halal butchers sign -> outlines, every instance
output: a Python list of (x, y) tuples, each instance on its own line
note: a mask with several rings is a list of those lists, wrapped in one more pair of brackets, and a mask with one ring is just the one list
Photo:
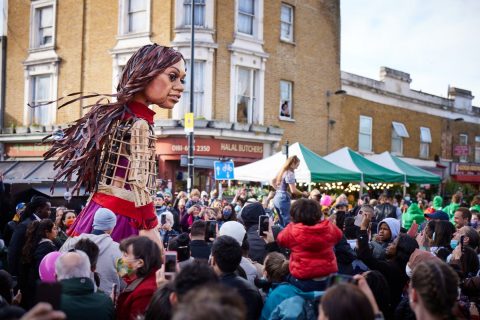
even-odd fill
[(454, 146), (454, 155), (457, 156), (468, 156), (469, 154), (469, 146), (467, 145), (458, 145)]
[[(263, 144), (251, 142), (235, 141), (217, 139), (195, 138), (195, 154), (209, 156), (234, 157), (242, 157), (258, 159), (263, 159)], [(187, 140), (183, 138), (169, 138), (157, 140), (157, 153), (163, 155), (188, 154), (188, 147)]]

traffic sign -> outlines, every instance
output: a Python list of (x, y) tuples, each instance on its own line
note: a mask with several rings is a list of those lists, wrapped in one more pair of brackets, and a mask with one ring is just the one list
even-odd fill
[(214, 161), (215, 179), (218, 180), (230, 180), (234, 179), (234, 162), (230, 160), (230, 161)]
[(194, 132), (194, 113), (185, 113), (184, 125), (184, 129), (185, 133), (189, 133)]

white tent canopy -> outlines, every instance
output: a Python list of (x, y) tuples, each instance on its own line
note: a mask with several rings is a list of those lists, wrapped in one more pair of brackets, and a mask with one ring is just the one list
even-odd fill
[[(279, 172), (286, 160), (286, 155), (279, 152), (271, 156), (261, 160), (242, 166), (234, 168), (234, 172), (235, 180), (260, 182), (269, 183)], [(296, 155), (300, 160), (300, 165), (295, 171), (295, 175), (297, 182), (303, 183), (307, 183), (311, 182), (311, 177), (310, 172), (304, 159), (298, 143), (294, 143), (289, 148), (289, 156)]]

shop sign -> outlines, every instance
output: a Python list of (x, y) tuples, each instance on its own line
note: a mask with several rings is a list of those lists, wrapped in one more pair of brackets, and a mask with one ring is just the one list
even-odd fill
[(6, 155), (9, 157), (43, 157), (43, 154), (51, 148), (51, 144), (34, 143), (26, 143), (24, 144), (6, 144), (5, 148), (6, 150)]
[[(263, 144), (261, 143), (247, 142), (215, 139), (195, 138), (195, 154), (210, 156), (233, 157), (245, 157), (259, 159), (263, 158)], [(157, 153), (161, 155), (165, 155), (188, 154), (188, 144), (187, 139), (177, 138), (166, 138), (157, 140)]]
[(452, 163), (452, 174), (455, 175), (480, 175), (480, 164), (472, 163)]
[(454, 147), (454, 155), (457, 156), (468, 156), (469, 154), (469, 146), (465, 145), (458, 145)]

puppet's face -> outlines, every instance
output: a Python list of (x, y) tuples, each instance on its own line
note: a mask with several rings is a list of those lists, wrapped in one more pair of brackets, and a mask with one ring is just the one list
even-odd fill
[(177, 102), (179, 101), (184, 90), (184, 81), (186, 74), (184, 61), (180, 59), (180, 61), (169, 67), (162, 73), (158, 74), (146, 87), (144, 93), (146, 100), (151, 103), (166, 109), (172, 109)]

